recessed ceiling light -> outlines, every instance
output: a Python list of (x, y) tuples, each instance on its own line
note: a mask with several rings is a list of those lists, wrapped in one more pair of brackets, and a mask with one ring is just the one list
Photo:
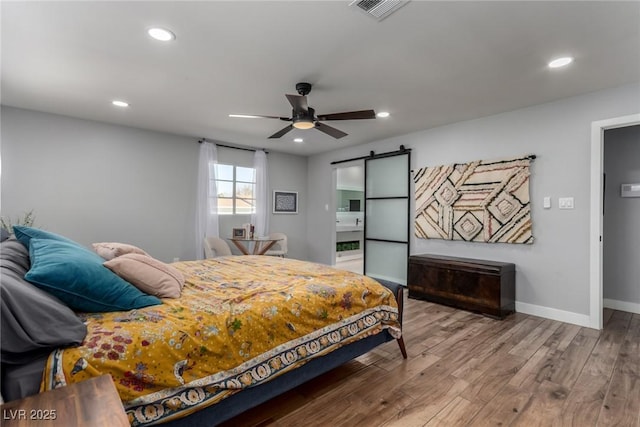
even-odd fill
[(148, 34), (153, 38), (160, 41), (169, 41), (175, 39), (175, 34), (168, 30), (161, 28), (152, 28), (148, 30)]
[(295, 137), (294, 142), (298, 143), (302, 143), (303, 141), (303, 139), (301, 138), (296, 138)]
[(111, 102), (114, 106), (123, 107), (127, 107), (130, 105), (127, 102), (118, 100), (115, 100)]
[(390, 113), (388, 112), (380, 112), (375, 115), (380, 118), (384, 118), (389, 117)]
[(234, 114), (233, 114), (229, 114), (229, 117), (238, 118), (261, 118), (261, 117), (253, 115)]
[(548, 63), (548, 67), (551, 68), (558, 68), (563, 67), (573, 62), (573, 58), (571, 57), (561, 57), (555, 59)]

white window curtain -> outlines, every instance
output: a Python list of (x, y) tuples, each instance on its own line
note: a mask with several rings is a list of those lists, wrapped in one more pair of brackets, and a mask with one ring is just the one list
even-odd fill
[(254, 226), (254, 232), (256, 236), (267, 236), (269, 227), (268, 222), (268, 178), (267, 155), (263, 150), (256, 150), (254, 157), (255, 181), (255, 199), (256, 207), (255, 212), (251, 217), (251, 222)]
[(196, 259), (204, 259), (203, 241), (205, 237), (219, 237), (217, 206), (217, 194), (215, 176), (215, 165), (217, 162), (217, 149), (215, 144), (210, 142), (202, 141), (200, 145), (199, 156), (196, 207), (196, 228), (195, 232), (196, 240)]

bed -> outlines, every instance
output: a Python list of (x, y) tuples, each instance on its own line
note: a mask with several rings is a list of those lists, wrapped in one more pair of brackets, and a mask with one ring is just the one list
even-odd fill
[[(21, 353), (3, 340), (3, 392), (14, 398), (33, 391), (36, 378), (39, 391), (55, 388), (104, 374), (111, 374), (132, 426), (158, 424), (174, 426), (216, 425), (370, 350), (387, 341), (398, 340), (402, 354), (406, 357), (401, 335), (402, 286), (313, 263), (265, 256), (231, 256), (199, 261), (189, 261), (170, 264), (185, 278), (179, 298), (145, 299), (141, 307), (128, 310), (81, 312), (71, 302), (72, 313), (84, 327), (76, 327), (71, 337), (46, 337), (49, 342), (40, 342), (41, 347)], [(48, 235), (35, 234), (28, 243), (30, 257), (36, 260), (26, 271), (24, 277), (29, 278), (42, 256), (37, 250), (39, 246), (54, 247), (56, 253), (77, 244), (73, 242), (51, 242)], [(6, 267), (7, 247), (18, 248), (15, 240), (2, 243), (3, 273)], [(5, 391), (6, 384), (21, 384), (21, 390)], [(33, 321), (22, 319), (14, 307), (17, 323)], [(6, 288), (3, 274), (3, 305)], [(39, 292), (49, 287), (35, 286)]]

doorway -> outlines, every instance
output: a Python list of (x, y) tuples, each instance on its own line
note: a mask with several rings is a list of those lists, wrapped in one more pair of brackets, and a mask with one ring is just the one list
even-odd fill
[(336, 179), (335, 194), (335, 215), (336, 225), (334, 257), (334, 266), (339, 269), (351, 271), (363, 275), (364, 267), (364, 209), (365, 205), (364, 196), (365, 177), (364, 172), (364, 160), (338, 165), (335, 172)]
[(604, 181), (604, 154), (605, 132), (607, 130), (636, 125), (640, 124), (640, 113), (627, 116), (592, 122), (591, 131), (591, 151), (590, 230), (590, 306), (589, 327), (600, 330), (603, 326), (603, 233)]
[(640, 257), (640, 228), (637, 223), (640, 216), (640, 125), (605, 130), (604, 142), (604, 178), (603, 257), (603, 304), (605, 308), (640, 314), (640, 288), (637, 281), (640, 276), (640, 265), (637, 261)]

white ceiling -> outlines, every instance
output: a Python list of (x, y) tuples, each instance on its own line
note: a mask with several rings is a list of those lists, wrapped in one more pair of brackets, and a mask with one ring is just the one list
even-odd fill
[[(1, 102), (6, 105), (226, 142), (306, 155), (387, 138), (453, 122), (481, 117), (601, 89), (640, 81), (640, 2), (518, 1), (439, 2), (414, 0), (380, 23), (344, 1), (260, 1), (170, 2), (162, 1), (52, 2), (1, 2)], [(295, 83), (306, 80), (315, 86), (307, 99), (318, 114), (367, 109), (392, 113), (388, 119), (324, 122), (350, 134), (338, 141), (316, 130), (294, 130), (278, 141), (266, 138), (288, 123), (276, 120), (229, 118), (230, 113), (290, 116), (291, 108), (283, 94), (295, 94)], [(169, 28), (178, 36), (174, 42), (161, 43), (147, 37), (146, 30), (154, 25)], [(545, 66), (550, 59), (564, 55), (575, 56), (575, 62), (566, 69), (550, 70)], [(128, 109), (118, 109), (109, 103), (120, 98), (132, 104)], [(297, 137), (304, 137), (304, 144), (292, 142)]]

